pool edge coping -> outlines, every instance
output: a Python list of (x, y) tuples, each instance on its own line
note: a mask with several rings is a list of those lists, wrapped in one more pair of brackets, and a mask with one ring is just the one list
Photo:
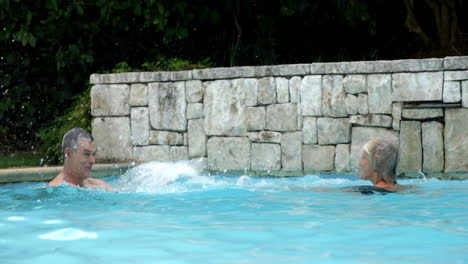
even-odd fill
[[(40, 182), (52, 180), (62, 170), (63, 166), (46, 166), (42, 167), (24, 167), (12, 168), (0, 169), (0, 184), (5, 184), (12, 183), (29, 181)], [(91, 176), (97, 178), (102, 177), (109, 176), (110, 173), (122, 174), (135, 165), (128, 163), (103, 163), (101, 164), (95, 164), (92, 169)]]

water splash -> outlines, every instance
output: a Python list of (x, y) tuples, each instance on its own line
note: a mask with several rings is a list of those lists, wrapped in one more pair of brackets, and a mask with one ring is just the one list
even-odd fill
[(195, 165), (188, 161), (180, 161), (176, 162), (151, 162), (139, 165), (131, 169), (121, 176), (119, 178), (114, 189), (120, 192), (146, 192), (150, 193), (159, 192), (173, 192), (180, 191), (180, 185), (173, 184), (180, 178), (185, 177), (200, 177)]

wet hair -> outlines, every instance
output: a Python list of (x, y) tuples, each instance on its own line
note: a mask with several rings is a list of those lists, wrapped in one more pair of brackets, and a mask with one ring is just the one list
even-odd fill
[(396, 184), (396, 171), (398, 156), (398, 149), (390, 141), (381, 138), (377, 138), (369, 141), (365, 144), (363, 148), (371, 165), (371, 168), (381, 176), (385, 182), (392, 184)]
[(62, 144), (62, 154), (66, 148), (70, 148), (73, 152), (77, 151), (79, 147), (79, 142), (82, 140), (88, 140), (92, 142), (93, 138), (91, 134), (87, 131), (81, 128), (74, 128), (65, 133), (63, 137)]

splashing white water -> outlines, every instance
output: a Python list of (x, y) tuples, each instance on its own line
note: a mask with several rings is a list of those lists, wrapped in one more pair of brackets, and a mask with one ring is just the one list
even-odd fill
[(180, 161), (176, 162), (151, 162), (139, 165), (129, 170), (118, 179), (115, 188), (119, 192), (166, 192), (181, 191), (179, 190), (171, 190), (175, 188), (180, 189), (180, 186), (175, 186), (174, 182), (181, 177), (200, 177), (195, 164), (187, 161)]

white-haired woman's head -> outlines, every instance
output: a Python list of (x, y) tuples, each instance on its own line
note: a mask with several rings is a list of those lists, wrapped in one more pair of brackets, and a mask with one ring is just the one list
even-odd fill
[(397, 184), (396, 175), (396, 170), (398, 158), (398, 149), (390, 141), (381, 138), (377, 138), (369, 141), (365, 144), (363, 148), (372, 169), (386, 182), (390, 184)]

